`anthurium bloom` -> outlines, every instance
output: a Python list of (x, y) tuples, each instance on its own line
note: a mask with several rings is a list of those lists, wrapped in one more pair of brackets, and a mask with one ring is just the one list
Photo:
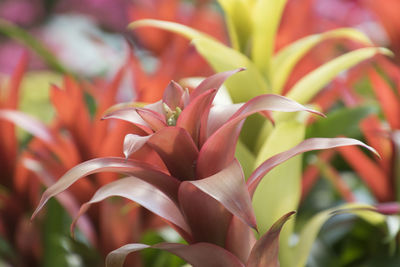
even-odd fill
[[(130, 134), (126, 136), (123, 147), (125, 158), (114, 157), (93, 159), (78, 165), (70, 170), (53, 185), (46, 190), (33, 216), (44, 206), (48, 199), (62, 192), (81, 178), (94, 173), (110, 171), (126, 175), (127, 177), (114, 181), (100, 188), (89, 202), (85, 203), (73, 223), (72, 228), (79, 217), (93, 204), (112, 196), (120, 196), (138, 203), (164, 219), (187, 241), (188, 245), (167, 243), (150, 246), (142, 244), (131, 244), (121, 247), (108, 255), (107, 266), (122, 266), (125, 257), (128, 253), (146, 248), (162, 249), (178, 255), (194, 266), (278, 266), (278, 245), (279, 233), (284, 223), (294, 213), (290, 211), (282, 211), (282, 217), (257, 241), (252, 230), (257, 230), (257, 225), (251, 201), (255, 189), (260, 181), (272, 168), (298, 154), (314, 149), (323, 149), (348, 145), (361, 145), (373, 150), (359, 141), (345, 138), (328, 139), (320, 138), (309, 139), (289, 150), (271, 157), (259, 166), (246, 181), (241, 166), (234, 156), (235, 148), (244, 120), (249, 116), (256, 113), (264, 114), (268, 118), (273, 117), (272, 111), (289, 112), (303, 111), (321, 114), (282, 96), (268, 94), (258, 96), (243, 104), (223, 107), (214, 106), (213, 101), (218, 89), (228, 77), (244, 69), (238, 69), (216, 74), (207, 78), (197, 87), (190, 91), (173, 82), (168, 85), (161, 101), (140, 108), (128, 107), (113, 110), (105, 115), (103, 119), (120, 119), (130, 122), (143, 131), (142, 135)], [(160, 166), (129, 158), (143, 146), (147, 146), (158, 154), (165, 166)], [(220, 111), (225, 108), (226, 112)]]

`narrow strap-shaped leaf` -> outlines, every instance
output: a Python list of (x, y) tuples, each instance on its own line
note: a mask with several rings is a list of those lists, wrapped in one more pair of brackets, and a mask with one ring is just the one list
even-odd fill
[(218, 90), (228, 78), (236, 73), (243, 71), (246, 68), (237, 68), (239, 69), (229, 70), (231, 71), (220, 72), (208, 77), (201, 82), (192, 92), (190, 95), (190, 99), (192, 100), (194, 99), (205, 92), (211, 89), (216, 89)]
[(177, 127), (167, 127), (153, 134), (147, 143), (158, 153), (167, 167), (171, 175), (181, 180), (192, 180), (195, 176), (194, 167), (195, 169), (195, 162), (198, 156), (198, 150), (191, 137), (184, 129)]
[(189, 182), (202, 191), (215, 199), (223, 205), (229, 211), (251, 227), (257, 229), (256, 221), (249, 194), (246, 187), (243, 172), (238, 161), (234, 160), (231, 164), (221, 171), (207, 178), (195, 181), (191, 181)]
[(400, 129), (400, 121), (399, 117), (400, 111), (400, 102), (398, 97), (393, 90), (374, 69), (369, 72), (369, 77), (371, 81), (374, 92), (377, 97), (381, 107), (384, 113), (386, 118), (392, 129)]
[(106, 262), (106, 267), (122, 267), (125, 259), (128, 254), (133, 252), (142, 250), (146, 248), (152, 248), (167, 251), (178, 256), (186, 261), (194, 267), (201, 267), (205, 266), (210, 267), (244, 267), (244, 265), (232, 254), (228, 251), (216, 245), (208, 243), (199, 243), (188, 245), (176, 243), (162, 243), (151, 246), (140, 244), (128, 244), (113, 251), (107, 255)]
[(238, 103), (240, 104), (222, 105), (215, 105), (211, 107), (208, 119), (207, 126), (207, 138), (210, 136), (224, 124), (245, 104), (241, 103)]
[(203, 125), (207, 123), (209, 111), (211, 107), (212, 102), (218, 90), (214, 89), (210, 89), (192, 100), (189, 104), (181, 113), (178, 118), (177, 122), (177, 126), (182, 128), (186, 130), (191, 136), (195, 144), (198, 145), (199, 141), (200, 133), (200, 127), (203, 127), (205, 131), (207, 127), (206, 125)]
[(273, 70), (272, 83), (273, 93), (281, 94), (284, 85), (294, 67), (306, 53), (318, 44), (328, 39), (341, 38), (346, 38), (363, 43), (367, 45), (371, 45), (371, 42), (366, 35), (356, 29), (348, 28), (341, 28), (325, 32), (318, 34), (307, 36), (292, 43), (284, 47), (274, 56), (272, 63)]
[(281, 18), (282, 13), (287, 0), (276, 0), (272, 1), (268, 0), (258, 0), (253, 7), (251, 19), (253, 23), (252, 36), (252, 44), (251, 57), (262, 74), (263, 73), (269, 80), (270, 76), (272, 55), (273, 55), (275, 44), (275, 37)]
[(82, 205), (77, 216), (74, 220), (71, 226), (71, 231), (73, 232), (74, 227), (80, 216), (86, 212), (92, 204), (102, 201), (107, 198), (114, 196), (118, 196), (126, 198), (139, 204), (154, 213), (175, 225), (184, 231), (183, 237), (190, 237), (190, 229), (184, 219), (177, 205), (163, 192), (152, 185), (134, 176), (117, 180), (102, 187), (97, 191), (90, 201)]
[[(23, 158), (23, 165), (28, 169), (36, 174), (38, 178), (45, 186), (49, 186), (54, 183), (54, 179), (51, 174), (46, 171), (44, 167), (41, 163), (35, 160), (27, 158)], [(68, 192), (64, 192), (56, 196), (57, 200), (62, 204), (71, 217), (75, 216), (79, 210), (79, 205), (73, 195)], [(91, 222), (87, 216), (83, 216), (83, 217), (77, 224), (77, 225), (88, 240), (94, 245), (97, 241), (95, 232), (94, 227)]]
[[(233, 69), (242, 68), (246, 68), (246, 71), (236, 75), (227, 81), (226, 85), (234, 102), (243, 102), (261, 94), (268, 93), (268, 87), (259, 71), (252, 61), (244, 55), (237, 51), (220, 43), (213, 38), (205, 34), (183, 25), (177, 23), (157, 20), (146, 19), (134, 22), (130, 24), (131, 29), (144, 26), (151, 26), (167, 30), (181, 35), (191, 40), (200, 54), (208, 61), (217, 72), (229, 71)], [(247, 90), (243, 90), (243, 88), (247, 88)]]
[(51, 67), (57, 71), (63, 73), (68, 73), (68, 71), (58, 60), (52, 53), (52, 52), (45, 47), (42, 43), (29, 33), (23, 29), (3, 19), (0, 19), (0, 32), (21, 43), (25, 45), (31, 49), (39, 55)]
[(247, 263), (245, 267), (261, 267), (265, 266), (272, 267), (279, 267), (279, 235), (284, 224), (295, 212), (293, 211), (288, 213), (281, 217), (278, 221), (274, 223), (271, 227), (255, 244), (252, 250)]
[(33, 219), (49, 199), (65, 190), (78, 180), (83, 177), (96, 173), (103, 172), (115, 172), (123, 174), (130, 174), (139, 177), (149, 183), (154, 185), (161, 190), (172, 199), (176, 200), (179, 182), (174, 178), (156, 169), (151, 165), (136, 161), (119, 158), (112, 157), (108, 158), (99, 158), (87, 161), (80, 164), (71, 169), (66, 173), (54, 184), (44, 192), (36, 209), (32, 216)]
[(344, 146), (359, 145), (364, 147), (375, 153), (376, 153), (373, 148), (368, 146), (360, 141), (354, 139), (346, 138), (312, 138), (303, 141), (298, 145), (291, 149), (284, 152), (278, 154), (270, 158), (260, 165), (252, 174), (247, 181), (247, 184), (250, 194), (253, 195), (257, 186), (263, 177), (273, 168), (291, 158), (297, 155), (308, 151), (326, 149)]
[(221, 170), (231, 163), (234, 157), (235, 148), (244, 119), (253, 114), (262, 111), (282, 111), (287, 112), (302, 111), (306, 111), (318, 114), (320, 113), (305, 107), (287, 98), (276, 95), (262, 95), (252, 99), (245, 104), (231, 117), (229, 121), (222, 126), (211, 136), (207, 140), (200, 150), (196, 171), (198, 180), (212, 175)]
[(379, 166), (359, 149), (355, 147), (347, 147), (338, 149), (340, 153), (345, 159), (360, 176), (373, 193), (376, 198), (381, 202), (388, 201), (393, 199), (392, 189), (389, 178)]
[(378, 54), (391, 55), (392, 53), (388, 50), (384, 48), (368, 47), (349, 52), (330, 61), (324, 64), (320, 67), (305, 76), (292, 87), (288, 93), (287, 97), (297, 101), (302, 104), (304, 104), (311, 100), (319, 91), (341, 72), (350, 68), (362, 61)]

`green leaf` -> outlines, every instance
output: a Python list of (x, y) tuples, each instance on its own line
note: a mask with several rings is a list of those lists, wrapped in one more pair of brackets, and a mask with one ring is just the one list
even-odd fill
[(25, 30), (5, 20), (0, 19), (0, 33), (1, 33), (19, 42), (28, 47), (35, 52), (53, 69), (61, 73), (68, 73), (68, 71), (58, 60), (51, 51), (46, 48), (43, 43), (42, 43)]
[(274, 93), (280, 94), (292, 70), (302, 57), (318, 44), (328, 39), (341, 38), (347, 38), (367, 45), (371, 45), (371, 41), (361, 32), (355, 29), (349, 28), (341, 28), (330, 31), (305, 37), (286, 46), (279, 51), (274, 57), (272, 63), (273, 74), (272, 79), (272, 88)]
[(377, 107), (368, 105), (370, 106), (363, 106), (352, 108), (343, 107), (330, 113), (327, 118), (321, 119), (308, 126), (306, 134), (307, 138), (318, 137), (336, 137), (342, 135), (347, 137), (358, 138), (362, 135), (361, 134), (358, 124), (359, 125), (360, 120), (372, 113), (377, 112)]
[[(373, 208), (372, 206), (360, 204), (346, 204), (336, 208), (325, 210), (317, 214), (305, 225), (300, 234), (299, 242), (293, 250), (292, 254), (291, 254), (294, 259), (293, 264), (289, 266), (301, 267), (305, 266), (308, 257), (312, 246), (321, 228), (325, 222), (333, 216), (338, 214), (345, 213), (351, 213), (356, 215), (362, 218), (368, 222), (375, 225), (385, 222), (385, 216), (372, 211), (376, 208)], [(282, 265), (282, 267), (287, 267), (283, 265)]]
[(241, 166), (242, 166), (244, 174), (245, 174), (245, 178), (249, 177), (254, 168), (255, 157), (253, 153), (239, 140), (237, 143), (236, 148), (235, 156), (239, 161)]
[(252, 33), (252, 46), (251, 57), (257, 67), (267, 78), (271, 78), (271, 61), (274, 50), (276, 32), (280, 22), (282, 13), (287, 0), (259, 0), (254, 5), (252, 11), (253, 32)]
[(128, 26), (133, 29), (145, 26), (151, 26), (177, 33), (189, 39), (191, 39), (197, 50), (209, 63), (213, 67), (216, 72), (222, 72), (243, 67), (247, 69), (231, 77), (225, 84), (231, 96), (234, 103), (247, 101), (256, 96), (269, 92), (268, 86), (259, 71), (249, 58), (237, 51), (224, 45), (213, 38), (205, 34), (186, 26), (177, 23), (157, 20), (146, 19), (133, 22)]
[(362, 61), (378, 54), (391, 55), (391, 51), (385, 48), (368, 47), (349, 52), (330, 61), (324, 64), (304, 77), (292, 87), (287, 96), (288, 97), (302, 104), (304, 104), (311, 100), (315, 95), (341, 72), (350, 68)]

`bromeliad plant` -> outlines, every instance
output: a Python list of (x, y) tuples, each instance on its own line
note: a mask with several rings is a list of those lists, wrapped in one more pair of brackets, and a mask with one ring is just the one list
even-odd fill
[[(296, 101), (301, 104), (308, 104), (331, 81), (340, 73), (377, 54), (391, 54), (387, 49), (374, 47), (365, 35), (356, 30), (348, 28), (342, 28), (305, 37), (283, 47), (276, 52), (275, 41), (283, 10), (287, 0), (218, 0), (224, 12), (230, 40), (230, 47), (216, 40), (203, 32), (173, 22), (154, 20), (142, 20), (133, 22), (130, 26), (134, 29), (144, 26), (152, 26), (171, 31), (190, 39), (197, 50), (209, 63), (217, 71), (225, 71), (240, 67), (246, 67), (247, 71), (239, 74), (227, 81), (226, 86), (234, 103), (240, 103), (266, 93), (285, 94), (288, 98)], [(293, 147), (305, 139), (306, 120), (304, 116), (292, 115), (280, 113), (275, 116), (275, 128), (270, 123), (255, 119), (247, 121), (241, 136), (242, 142), (238, 142), (238, 158), (245, 170), (252, 170), (268, 158)], [(265, 233), (277, 219), (281, 217), (281, 210), (294, 210), (298, 208), (301, 195), (302, 156), (298, 156), (279, 166), (268, 174), (267, 179), (262, 180), (255, 193), (253, 202), (260, 232)], [(324, 41), (337, 38), (344, 38), (360, 43), (365, 47), (348, 52), (320, 66), (299, 79), (293, 86), (284, 92), (284, 88), (296, 65), (303, 57), (317, 45)], [(282, 262), (282, 266), (294, 266), (301, 263), (290, 261), (292, 252), (289, 246), (289, 239), (294, 230), (294, 225), (291, 221), (284, 230), (281, 240), (281, 259), (288, 259), (287, 262)], [(275, 200), (283, 197), (285, 201), (277, 202)], [(321, 218), (322, 214), (317, 214), (314, 219)], [(249, 175), (251, 171), (245, 171)]]
[[(149, 247), (168, 251), (181, 257), (194, 266), (278, 266), (278, 239), (281, 228), (294, 212), (289, 210), (281, 210), (281, 218), (257, 241), (253, 231), (258, 229), (251, 200), (258, 185), (265, 175), (276, 166), (305, 151), (351, 145), (361, 145), (373, 151), (373, 149), (354, 139), (340, 138), (332, 139), (316, 138), (306, 140), (289, 150), (271, 157), (260, 165), (246, 180), (241, 166), (235, 157), (235, 147), (245, 119), (252, 114), (259, 113), (272, 120), (272, 111), (287, 112), (305, 111), (321, 115), (322, 114), (281, 96), (268, 94), (258, 96), (243, 104), (216, 106), (212, 104), (218, 89), (229, 76), (241, 69), (220, 73), (209, 77), (191, 92), (173, 81), (168, 85), (161, 101), (139, 108), (128, 107), (113, 109), (105, 115), (103, 119), (120, 119), (130, 122), (145, 133), (141, 135), (129, 134), (125, 137), (123, 149), (126, 158), (111, 157), (94, 159), (80, 164), (70, 170), (53, 185), (45, 191), (33, 217), (38, 213), (50, 198), (64, 191), (81, 178), (98, 172), (116, 172), (128, 176), (101, 187), (90, 200), (82, 206), (78, 215), (72, 225), (72, 229), (80, 216), (88, 210), (91, 205), (113, 196), (120, 196), (138, 203), (161, 217), (175, 229), (185, 240), (188, 244), (161, 243), (156, 245), (132, 244), (126, 245), (110, 253), (107, 258), (107, 266), (122, 266), (127, 254)], [(163, 166), (129, 158), (137, 151), (146, 146), (155, 151), (162, 161)], [(294, 251), (293, 257), (308, 253), (312, 244), (300, 242)], [(314, 230), (308, 230), (304, 234), (315, 235)]]

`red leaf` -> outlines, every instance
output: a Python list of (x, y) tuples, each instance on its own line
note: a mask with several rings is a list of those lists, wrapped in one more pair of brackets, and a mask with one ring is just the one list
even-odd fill
[(196, 172), (198, 180), (212, 175), (221, 170), (231, 163), (234, 158), (235, 148), (244, 119), (253, 114), (262, 111), (282, 111), (286, 112), (305, 111), (320, 114), (319, 112), (312, 110), (301, 105), (296, 102), (284, 97), (276, 95), (262, 95), (252, 99), (246, 103), (230, 118), (228, 122), (223, 125), (211, 136), (207, 140), (200, 150)]
[(266, 234), (265, 234), (257, 241), (252, 250), (247, 263), (245, 267), (266, 267), (264, 266), (273, 267), (280, 267), (278, 255), (279, 253), (279, 235), (284, 224), (295, 212), (293, 211), (288, 213), (281, 217), (278, 221), (273, 224)]
[(115, 172), (123, 174), (129, 174), (134, 175), (157, 187), (172, 199), (176, 200), (179, 182), (174, 178), (166, 174), (161, 172), (150, 165), (142, 162), (120, 158), (100, 158), (96, 159), (90, 160), (76, 166), (63, 175), (58, 181), (46, 190), (43, 194), (39, 204), (32, 216), (33, 219), (36, 215), (50, 198), (60, 193), (65, 190), (78, 180), (83, 177), (96, 173), (103, 172)]
[(308, 151), (315, 150), (319, 150), (333, 148), (337, 147), (355, 145), (359, 145), (364, 147), (375, 153), (376, 153), (374, 149), (357, 140), (348, 138), (313, 138), (305, 140), (296, 146), (284, 152), (278, 154), (270, 158), (260, 165), (252, 174), (247, 181), (247, 184), (251, 197), (254, 193), (256, 188), (259, 183), (268, 172), (273, 168), (291, 158), (297, 155)]
[(369, 76), (371, 80), (372, 86), (382, 108), (386, 118), (388, 121), (392, 129), (400, 129), (400, 121), (399, 117), (400, 111), (400, 102), (398, 98), (390, 87), (382, 78), (376, 71), (370, 71)]
[(117, 180), (102, 187), (97, 191), (90, 201), (82, 205), (78, 214), (71, 226), (71, 231), (73, 232), (74, 227), (80, 216), (87, 211), (92, 204), (113, 196), (118, 196), (126, 198), (137, 203), (170, 222), (181, 230), (180, 232), (184, 231), (183, 236), (190, 237), (190, 229), (186, 223), (179, 209), (174, 202), (163, 192), (152, 185), (141, 180), (141, 178), (133, 177), (128, 177), (123, 179)]
[(340, 148), (339, 151), (346, 160), (355, 170), (359, 174), (366, 184), (378, 200), (380, 202), (389, 201), (393, 199), (392, 187), (388, 178), (385, 174), (382, 169), (379, 168), (377, 164), (368, 157), (359, 149), (355, 147), (348, 147), (344, 148)]
[(190, 136), (184, 129), (177, 127), (167, 127), (153, 134), (147, 143), (158, 153), (167, 167), (171, 175), (181, 180), (192, 180), (195, 176), (194, 167), (198, 154), (197, 148)]
[(220, 203), (229, 211), (251, 227), (257, 229), (256, 221), (250, 197), (246, 187), (243, 171), (238, 161), (234, 160), (228, 167), (217, 173), (212, 176), (199, 180), (189, 182), (205, 193), (217, 200)]

